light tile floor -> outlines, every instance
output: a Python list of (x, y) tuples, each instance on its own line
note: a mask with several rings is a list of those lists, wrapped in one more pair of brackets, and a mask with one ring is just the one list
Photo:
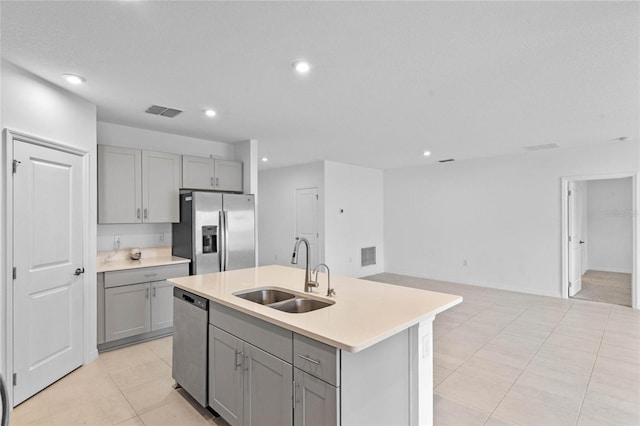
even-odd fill
[[(463, 303), (439, 315), (434, 323), (434, 424), (441, 425), (640, 425), (640, 312), (622, 306), (576, 300), (566, 300), (415, 278), (391, 274), (379, 274), (368, 279), (462, 295)], [(171, 337), (100, 354), (98, 359), (80, 368), (17, 407), (12, 414), (12, 425), (227, 425), (224, 421), (198, 406), (183, 390), (174, 390), (171, 375)]]

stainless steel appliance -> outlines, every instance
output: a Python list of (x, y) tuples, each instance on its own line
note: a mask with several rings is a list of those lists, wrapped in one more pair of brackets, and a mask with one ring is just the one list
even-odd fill
[(207, 342), (208, 334), (208, 300), (178, 288), (174, 286), (174, 310), (172, 378), (203, 407), (207, 407), (207, 372), (208, 346)]
[(250, 194), (226, 194), (194, 191), (180, 194), (180, 222), (173, 224), (173, 255), (191, 259), (190, 270), (191, 275), (255, 267), (255, 207), (254, 196)]

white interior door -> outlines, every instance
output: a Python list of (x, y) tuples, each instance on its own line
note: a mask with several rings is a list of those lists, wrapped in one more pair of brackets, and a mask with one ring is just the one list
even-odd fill
[(569, 297), (573, 296), (581, 290), (582, 262), (581, 242), (582, 222), (582, 216), (581, 187), (574, 182), (569, 182), (568, 210), (569, 222), (568, 226), (569, 232), (568, 250), (569, 256), (568, 258), (569, 262)]
[[(296, 213), (295, 218), (296, 222), (295, 233), (296, 237), (304, 237), (309, 241), (311, 246), (309, 256), (311, 269), (319, 263), (319, 244), (318, 215), (318, 192), (317, 188), (305, 188), (303, 189), (296, 189)], [(299, 261), (297, 266), (304, 269), (305, 265), (303, 261)], [(301, 252), (297, 259), (305, 259)]]
[(77, 268), (83, 268), (82, 261), (84, 219), (83, 210), (83, 159), (79, 156), (32, 144), (14, 141), (14, 159), (20, 162), (14, 175), (13, 183), (14, 265), (16, 269), (16, 277), (13, 283), (14, 343), (14, 371), (17, 375), (13, 401), (16, 405), (81, 365), (83, 360), (82, 342), (83, 324), (83, 274)]

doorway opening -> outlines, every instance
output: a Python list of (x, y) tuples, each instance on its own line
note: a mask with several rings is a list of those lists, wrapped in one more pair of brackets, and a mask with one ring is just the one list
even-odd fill
[(563, 297), (615, 304), (637, 308), (636, 292), (637, 286), (636, 268), (637, 248), (637, 217), (634, 213), (636, 202), (636, 179), (633, 174), (603, 177), (599, 176), (567, 179), (563, 179), (563, 270)]

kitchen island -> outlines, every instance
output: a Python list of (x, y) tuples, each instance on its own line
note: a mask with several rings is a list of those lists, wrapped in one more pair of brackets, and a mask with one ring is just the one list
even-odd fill
[[(312, 294), (304, 293), (304, 269), (273, 265), (233, 271), (170, 279), (176, 287), (209, 300), (209, 405), (231, 424), (260, 424), (258, 416), (274, 409), (274, 404), (265, 400), (276, 398), (279, 413), (278, 422), (298, 424), (433, 424), (432, 374), (432, 322), (435, 315), (462, 302), (462, 297), (458, 296), (333, 275), (330, 281), (337, 294), (333, 297), (326, 297), (326, 273), (320, 276), (320, 287)], [(334, 302), (328, 306), (310, 312), (300, 313), (285, 312), (236, 296), (251, 290), (265, 287), (281, 289), (300, 297)], [(273, 381), (260, 392), (260, 385), (267, 383), (267, 377), (278, 378), (283, 385), (276, 389)], [(238, 392), (230, 397), (225, 396), (221, 383), (225, 383)], [(228, 370), (220, 370), (225, 357), (232, 364)], [(259, 375), (260, 366), (270, 374)], [(287, 410), (292, 411), (290, 419)]]

